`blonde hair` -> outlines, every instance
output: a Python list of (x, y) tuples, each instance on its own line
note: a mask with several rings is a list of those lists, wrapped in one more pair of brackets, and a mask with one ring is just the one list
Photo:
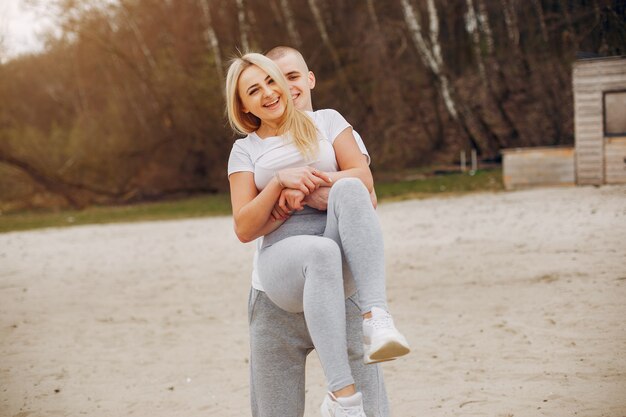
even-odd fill
[(260, 53), (248, 53), (242, 56), (234, 58), (229, 67), (226, 80), (226, 103), (229, 122), (235, 132), (245, 135), (257, 131), (263, 122), (257, 116), (243, 111), (243, 105), (238, 92), (238, 81), (244, 70), (254, 65), (267, 73), (277, 84), (286, 100), (286, 109), (279, 123), (277, 135), (288, 134), (295, 145), (303, 156), (310, 158), (315, 156), (319, 149), (317, 128), (309, 116), (303, 112), (296, 109), (293, 103), (287, 82), (277, 65), (270, 59)]

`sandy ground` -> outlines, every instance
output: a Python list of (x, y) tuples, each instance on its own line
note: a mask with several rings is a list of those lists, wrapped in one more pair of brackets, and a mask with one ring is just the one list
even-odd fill
[[(383, 204), (379, 211), (385, 235), (390, 306), (398, 324), (415, 348), (410, 356), (383, 365), (394, 417), (442, 416), (626, 416), (626, 186), (544, 189)], [(249, 416), (247, 304), (253, 246), (240, 244), (233, 235), (230, 218), (208, 218), (180, 221), (81, 227), (0, 234), (0, 417), (55, 416), (201, 416)], [(311, 355), (308, 372), (307, 417), (316, 416), (325, 387), (317, 358)]]

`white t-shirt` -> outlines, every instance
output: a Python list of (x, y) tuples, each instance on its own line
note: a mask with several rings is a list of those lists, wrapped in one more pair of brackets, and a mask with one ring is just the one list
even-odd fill
[[(257, 190), (262, 190), (269, 182), (277, 171), (282, 169), (307, 165), (326, 172), (336, 172), (338, 168), (336, 157), (332, 144), (339, 134), (351, 126), (340, 113), (332, 109), (325, 109), (312, 112), (306, 112), (313, 120), (319, 132), (319, 152), (314, 160), (306, 160), (292, 142), (282, 137), (269, 137), (262, 139), (254, 133), (236, 141), (233, 146), (228, 163), (228, 175), (238, 172), (252, 172)], [(257, 272), (258, 253), (262, 243), (262, 237), (256, 240), (257, 250), (254, 255), (253, 261), (252, 284), (253, 288), (263, 291)], [(368, 165), (370, 162), (370, 157), (360, 135), (353, 130), (355, 139), (360, 150), (367, 157)]]
[[(350, 125), (336, 110), (328, 109), (312, 112), (306, 112), (313, 120), (319, 132), (319, 152), (314, 160), (306, 160), (296, 147), (289, 139), (279, 136), (268, 137), (262, 140), (255, 132), (250, 134), (244, 138), (238, 140), (234, 143), (228, 162), (228, 174), (245, 171), (254, 173), (254, 178), (258, 191), (262, 190), (269, 182), (277, 170), (308, 165), (325, 172), (336, 172), (338, 168), (335, 154), (332, 145), (337, 136)], [(353, 131), (357, 144), (361, 151), (369, 160), (369, 156), (361, 138), (357, 133)]]

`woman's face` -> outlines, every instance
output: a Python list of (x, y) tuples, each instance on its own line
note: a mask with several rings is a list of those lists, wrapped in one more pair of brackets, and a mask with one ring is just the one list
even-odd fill
[(251, 113), (257, 117), (263, 122), (272, 124), (278, 122), (283, 115), (286, 109), (286, 100), (278, 84), (263, 70), (256, 65), (252, 65), (244, 70), (241, 74), (238, 81), (238, 93), (243, 105), (243, 111), (247, 113)]

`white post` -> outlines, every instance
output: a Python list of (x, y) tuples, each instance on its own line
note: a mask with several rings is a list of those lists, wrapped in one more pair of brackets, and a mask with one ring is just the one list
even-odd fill
[(472, 147), (471, 154), (471, 168), (470, 175), (474, 175), (476, 173), (477, 169), (477, 154), (475, 149), (473, 148)]

